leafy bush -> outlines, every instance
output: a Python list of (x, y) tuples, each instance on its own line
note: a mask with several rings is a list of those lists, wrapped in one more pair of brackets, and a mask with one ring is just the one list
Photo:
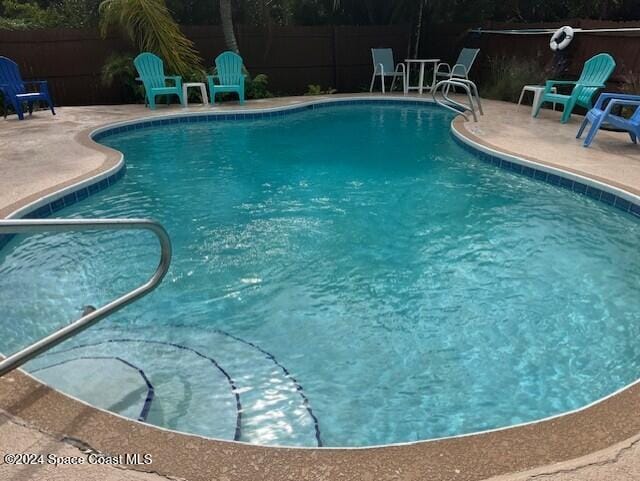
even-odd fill
[[(622, 76), (622, 84), (621, 89), (624, 93), (637, 95), (640, 94), (640, 73), (630, 70), (626, 70)], [(621, 108), (621, 116), (628, 118), (632, 116), (635, 111), (636, 107), (625, 106)]]
[(122, 93), (123, 101), (128, 102), (133, 102), (140, 101), (143, 97), (143, 90), (140, 84), (135, 80), (137, 75), (133, 62), (133, 55), (129, 54), (115, 54), (109, 56), (101, 70), (101, 78), (103, 85), (110, 87), (114, 85), (119, 86)]
[(274, 96), (268, 89), (268, 76), (264, 74), (259, 74), (252, 78), (247, 76), (245, 80), (245, 95), (247, 99), (254, 99), (271, 98)]
[(314, 84), (309, 84), (308, 87), (307, 91), (304, 95), (310, 96), (315, 95), (319, 95), (334, 94), (337, 90), (330, 87), (329, 87), (325, 90), (320, 86), (322, 85)]
[(538, 58), (534, 59), (501, 56), (497, 57), (489, 58), (489, 73), (488, 78), (484, 80), (482, 87), (482, 96), (491, 99), (515, 102), (518, 100), (522, 87), (527, 84), (540, 84), (545, 80), (546, 74)]

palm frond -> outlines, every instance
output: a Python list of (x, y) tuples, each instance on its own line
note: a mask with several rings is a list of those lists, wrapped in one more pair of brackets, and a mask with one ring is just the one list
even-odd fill
[(112, 27), (120, 27), (125, 32), (140, 51), (146, 51), (154, 53), (162, 58), (170, 71), (182, 75), (188, 75), (194, 71), (200, 69), (202, 61), (195, 49), (192, 41), (186, 38), (172, 17), (166, 5), (164, 0), (104, 0), (100, 5), (100, 29), (104, 37)]

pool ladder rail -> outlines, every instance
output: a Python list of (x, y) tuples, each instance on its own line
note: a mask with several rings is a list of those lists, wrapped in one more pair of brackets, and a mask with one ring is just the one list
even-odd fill
[(12, 220), (0, 220), (0, 234), (9, 234), (80, 231), (121, 230), (147, 230), (155, 234), (160, 244), (160, 258), (159, 263), (155, 271), (148, 281), (105, 305), (91, 312), (86, 313), (80, 318), (8, 357), (0, 362), (0, 377), (10, 372), (28, 361), (81, 332), (131, 303), (145, 296), (159, 285), (169, 269), (172, 253), (171, 242), (167, 232), (162, 225), (155, 221), (146, 219), (24, 219)]
[[(462, 115), (468, 121), (467, 111), (471, 113), (475, 122), (478, 121), (476, 110), (482, 115), (484, 115), (477, 87), (473, 81), (463, 78), (453, 78), (440, 81), (436, 84), (432, 91), (432, 96), (435, 103), (456, 113)], [(450, 98), (449, 93), (452, 87), (458, 87), (463, 89), (467, 96), (469, 103), (468, 105)], [(441, 90), (442, 99), (437, 97), (437, 92)]]

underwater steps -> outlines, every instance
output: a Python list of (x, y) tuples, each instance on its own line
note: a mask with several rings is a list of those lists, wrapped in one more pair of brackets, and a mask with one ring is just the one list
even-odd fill
[[(242, 441), (251, 443), (299, 446), (322, 446), (319, 422), (302, 386), (276, 357), (256, 344), (221, 330), (208, 331), (206, 339), (191, 339), (187, 342), (173, 342), (131, 336), (132, 329), (127, 329), (128, 337), (114, 329), (104, 330), (94, 330), (102, 339), (55, 349), (31, 361), (27, 366), (29, 372), (53, 387), (98, 407), (140, 421), (180, 431), (221, 439)], [(170, 326), (175, 333), (189, 326)], [(174, 339), (185, 338), (178, 333)]]

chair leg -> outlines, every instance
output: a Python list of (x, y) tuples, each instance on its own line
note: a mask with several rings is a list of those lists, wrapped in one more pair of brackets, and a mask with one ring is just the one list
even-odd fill
[(384, 94), (386, 93), (385, 86), (385, 79), (384, 75), (381, 75), (380, 78), (381, 78), (382, 92)]
[(239, 97), (239, 101), (240, 105), (243, 105), (245, 100), (244, 89), (245, 88), (240, 88), (239, 92), (238, 93)]
[(592, 122), (591, 127), (587, 135), (583, 144), (584, 147), (589, 147), (598, 132), (599, 129), (603, 119), (602, 117), (601, 117)]
[(396, 81), (396, 76), (394, 75), (390, 89), (390, 92), (394, 92), (393, 91)]
[(587, 125), (589, 124), (590, 120), (588, 116), (585, 116), (585, 117), (577, 133), (576, 138), (579, 139), (582, 135)]
[(533, 117), (537, 117), (542, 106), (545, 102), (544, 98), (536, 105), (534, 110)]
[(372, 76), (370, 87), (370, 94), (373, 91), (375, 79), (376, 76), (375, 71)]
[(633, 132), (629, 132), (629, 137), (630, 135), (631, 141), (635, 144), (637, 144), (637, 135)]
[(56, 115), (54, 108), (54, 105), (52, 100), (50, 99), (48, 99), (48, 104), (51, 111), (53, 115)]
[(151, 110), (155, 110), (156, 105), (155, 100), (155, 95), (151, 95), (148, 97), (148, 101), (149, 107)]
[(568, 103), (564, 105), (563, 115), (562, 115), (561, 119), (561, 123), (564, 123), (563, 124), (568, 122), (571, 116), (573, 108), (575, 107), (575, 102), (569, 101)]
[(525, 89), (523, 88), (520, 94), (516, 109), (518, 109), (521, 105), (523, 98), (523, 97), (525, 93)]

